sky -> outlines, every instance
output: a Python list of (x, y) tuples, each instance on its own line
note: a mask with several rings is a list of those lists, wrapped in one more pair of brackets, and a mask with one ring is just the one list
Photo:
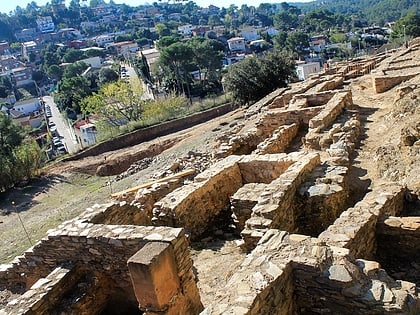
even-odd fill
[[(196, 4), (202, 7), (207, 7), (211, 4), (220, 7), (229, 7), (230, 4), (234, 4), (240, 7), (241, 5), (246, 4), (249, 6), (257, 6), (261, 3), (280, 3), (285, 1), (283, 0), (221, 0), (193, 0)], [(18, 6), (26, 9), (27, 4), (33, 1), (28, 0), (16, 0), (12, 1), (8, 0), (1, 0), (0, 7), (0, 12), (4, 13), (8, 13), (13, 10)], [(154, 2), (159, 2), (156, 0), (114, 0), (114, 2), (119, 4), (124, 3), (131, 6), (137, 6), (142, 5), (146, 3), (152, 4)], [(34, 0), (38, 5), (42, 6), (51, 1), (49, 0)], [(314, 0), (295, 0), (287, 1), (285, 2), (309, 2)], [(70, 0), (66, 0), (67, 6)], [(89, 3), (89, 0), (86, 2)], [(104, 2), (108, 2), (107, 0)]]

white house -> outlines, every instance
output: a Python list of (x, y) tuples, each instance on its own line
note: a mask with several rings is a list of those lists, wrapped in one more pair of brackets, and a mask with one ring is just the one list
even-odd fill
[(82, 148), (85, 148), (95, 144), (96, 142), (96, 137), (97, 131), (95, 125), (89, 120), (83, 120), (76, 122), (73, 126), (73, 128), (74, 132)]
[(266, 29), (266, 33), (270, 36), (275, 36), (279, 34), (279, 30), (277, 30), (277, 29), (273, 27), (270, 27)]
[(114, 41), (114, 36), (112, 35), (99, 35), (93, 39), (95, 43), (96, 43), (101, 47), (105, 47), (106, 44), (113, 43)]
[(40, 101), (36, 98), (32, 98), (32, 99), (21, 101), (16, 102), (13, 107), (13, 110), (15, 110), (24, 114), (24, 115), (28, 115), (34, 113), (40, 112), (42, 111), (42, 107)]
[(318, 62), (313, 62), (309, 63), (298, 63), (296, 70), (297, 75), (300, 80), (305, 80), (312, 74), (320, 72), (320, 63)]
[(242, 37), (236, 37), (232, 38), (227, 41), (228, 43), (229, 50), (232, 52), (246, 52), (245, 43), (245, 39)]
[(192, 34), (192, 31), (194, 27), (190, 24), (188, 24), (184, 25), (178, 26), (178, 31), (181, 35), (186, 36), (188, 36)]
[(94, 124), (90, 123), (86, 123), (85, 125), (80, 126), (80, 136), (81, 144), (83, 148), (93, 145), (96, 143), (96, 132), (97, 132)]
[(256, 28), (250, 27), (246, 28), (245, 28), (241, 31), (241, 35), (247, 42), (256, 40), (260, 39), (260, 37)]
[(102, 61), (100, 57), (98, 56), (94, 57), (93, 57), (80, 60), (80, 61), (85, 63), (91, 67), (94, 68), (101, 68), (102, 66)]
[(45, 16), (37, 18), (36, 22), (39, 30), (42, 32), (40, 33), (49, 33), (54, 32), (55, 28), (55, 25), (53, 21), (51, 16)]

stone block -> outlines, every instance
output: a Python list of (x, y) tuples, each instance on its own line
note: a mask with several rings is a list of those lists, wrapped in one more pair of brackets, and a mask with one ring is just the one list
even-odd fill
[(161, 242), (152, 242), (147, 244), (128, 260), (128, 266), (136, 297), (139, 303), (139, 307), (143, 310), (164, 311), (168, 309), (169, 305), (176, 296), (180, 288), (180, 282), (177, 273), (177, 266), (174, 257), (173, 249), (170, 244)]

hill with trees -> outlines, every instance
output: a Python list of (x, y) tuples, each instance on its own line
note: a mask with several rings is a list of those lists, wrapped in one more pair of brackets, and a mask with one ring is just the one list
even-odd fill
[(397, 1), (393, 0), (318, 0), (313, 2), (298, 5), (300, 6), (303, 12), (309, 12), (318, 9), (326, 9), (335, 13), (339, 13), (349, 15), (357, 15), (358, 18), (371, 24), (377, 24), (382, 25), (387, 22), (395, 21), (405, 16), (409, 13), (420, 13), (420, 8), (418, 0), (401, 0)]

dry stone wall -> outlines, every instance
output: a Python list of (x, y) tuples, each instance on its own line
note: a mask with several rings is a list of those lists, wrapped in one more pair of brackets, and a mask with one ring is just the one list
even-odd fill
[(224, 291), (229, 293), (216, 300), (203, 311), (201, 315), (223, 314), (350, 314), (356, 311), (362, 314), (416, 314), (420, 309), (414, 284), (403, 281), (396, 281), (391, 278), (381, 269), (377, 263), (364, 260), (354, 260), (346, 249), (328, 246), (320, 240), (306, 236), (273, 230), (268, 230), (258, 244), (255, 250), (251, 252), (243, 262), (238, 271), (228, 282)]
[(368, 259), (374, 258), (377, 244), (376, 239), (376, 225), (380, 216), (391, 215), (399, 215), (403, 210), (405, 189), (399, 185), (386, 183), (386, 185), (382, 185), (366, 195), (364, 199), (351, 208), (343, 212), (337, 220), (324, 232), (318, 237), (329, 245), (339, 247), (348, 248), (354, 257)]

